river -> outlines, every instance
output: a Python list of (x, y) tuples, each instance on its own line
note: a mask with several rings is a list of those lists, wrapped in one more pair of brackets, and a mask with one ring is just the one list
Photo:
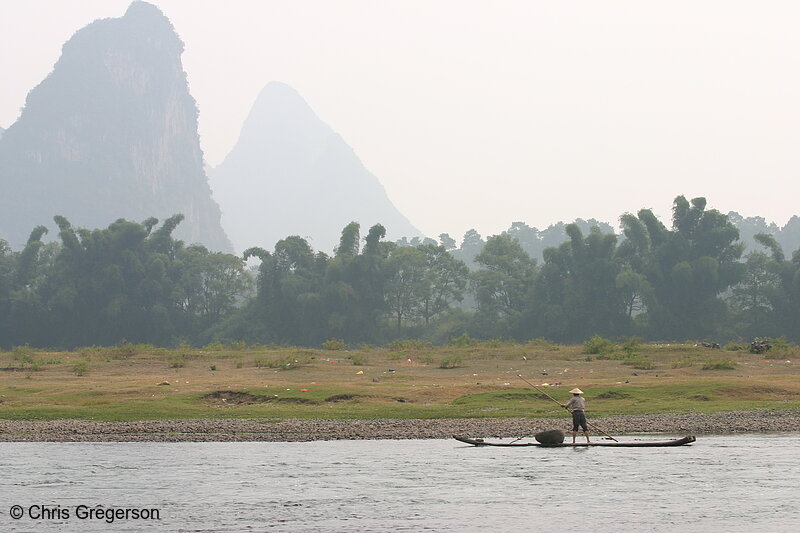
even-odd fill
[[(686, 529), (714, 532), (800, 532), (800, 435), (791, 434), (700, 436), (694, 445), (672, 448), (476, 448), (451, 440), (322, 441), (301, 443), (0, 443), (0, 531), (165, 531), (190, 532), (289, 531), (533, 531), (636, 532)], [(112, 508), (121, 513), (129, 509), (127, 518), (85, 517), (99, 505), (102, 513)]]

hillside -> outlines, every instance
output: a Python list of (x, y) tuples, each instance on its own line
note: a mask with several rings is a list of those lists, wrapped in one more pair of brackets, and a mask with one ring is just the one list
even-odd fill
[(238, 252), (253, 245), (271, 249), (277, 241), (291, 235), (306, 237), (315, 249), (330, 252), (338, 244), (342, 228), (352, 221), (360, 222), (363, 230), (379, 222), (385, 227), (390, 240), (421, 235), (391, 202), (377, 177), (368, 171), (344, 139), (320, 119), (298, 93), (286, 84), (272, 82), (262, 90), (242, 128), (238, 142), (223, 162), (210, 173), (214, 195), (222, 209), (222, 222)]
[(175, 235), (189, 242), (200, 242), (215, 250), (227, 251), (232, 248), (221, 226), (219, 208), (211, 197), (197, 131), (197, 107), (190, 93), (181, 61), (183, 44), (165, 15), (153, 5), (138, 1), (132, 3), (123, 17), (98, 20), (81, 29), (63, 46), (62, 54), (51, 73), (29, 93), (21, 116), (3, 135), (0, 145), (0, 235), (16, 249), (21, 247), (36, 224), (54, 228), (53, 215), (64, 215), (73, 225), (88, 228), (104, 227), (118, 218), (141, 221), (153, 216), (162, 220), (178, 212), (186, 216)]

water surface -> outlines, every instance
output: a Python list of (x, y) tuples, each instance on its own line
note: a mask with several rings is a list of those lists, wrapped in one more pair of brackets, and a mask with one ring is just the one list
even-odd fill
[[(5, 531), (362, 531), (620, 531), (658, 531), (689, 528), (693, 531), (800, 531), (800, 436), (793, 434), (700, 437), (694, 445), (672, 448), (475, 448), (453, 440), (345, 441), (295, 443), (0, 443), (0, 530)], [(159, 509), (160, 521), (120, 520), (111, 523), (74, 517), (77, 505)], [(10, 506), (57, 506), (70, 512), (67, 520), (11, 519)]]

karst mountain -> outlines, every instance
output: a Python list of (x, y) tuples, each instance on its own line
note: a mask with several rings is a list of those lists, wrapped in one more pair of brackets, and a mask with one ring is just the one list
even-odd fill
[(343, 226), (353, 221), (360, 222), (363, 236), (372, 225), (379, 223), (385, 226), (389, 240), (422, 235), (392, 203), (378, 178), (367, 170), (349, 145), (329, 126), (320, 119), (295, 89), (283, 83), (271, 82), (262, 90), (242, 127), (238, 142), (222, 163), (210, 173), (214, 196), (221, 206), (223, 224), (237, 251), (253, 246), (272, 249), (277, 241), (291, 235), (298, 235), (307, 239), (314, 249), (329, 252), (338, 244)]
[(135, 0), (122, 17), (97, 20), (75, 33), (63, 46), (62, 53), (50, 74), (29, 93), (20, 118), (3, 133), (0, 142), (0, 235), (16, 249), (24, 245), (32, 229), (39, 224), (54, 230), (53, 216), (63, 215), (75, 226), (90, 228), (104, 227), (120, 217), (139, 222), (153, 216), (161, 220), (180, 212), (185, 218), (174, 234), (188, 243), (201, 243), (214, 250), (231, 251), (231, 244), (221, 226), (219, 206), (213, 201), (205, 172), (197, 128), (198, 108), (189, 91), (181, 60), (183, 43), (164, 14), (156, 6)]

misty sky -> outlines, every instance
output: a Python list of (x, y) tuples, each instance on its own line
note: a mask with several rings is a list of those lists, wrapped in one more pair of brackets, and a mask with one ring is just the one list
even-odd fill
[[(555, 2), (551, 1), (319, 1), (153, 0), (170, 19), (187, 47), (182, 60), (200, 110), (200, 136), (209, 165), (218, 165), (236, 141), (243, 120), (261, 88), (272, 79), (296, 88), (323, 120), (340, 133), (383, 184), (396, 206), (424, 233), (433, 236), (446, 231), (458, 239), (472, 226), (484, 235), (498, 233), (517, 220), (542, 228), (559, 220), (594, 217), (616, 225), (619, 214), (648, 206), (666, 218), (674, 195), (707, 196), (710, 207), (782, 223), (800, 211), (796, 201), (800, 187), (800, 3), (792, 1)], [(3, 3), (0, 12), (0, 126), (6, 128), (15, 120), (29, 90), (50, 72), (64, 42), (77, 30), (97, 18), (123, 16), (129, 0), (29, 0)]]

